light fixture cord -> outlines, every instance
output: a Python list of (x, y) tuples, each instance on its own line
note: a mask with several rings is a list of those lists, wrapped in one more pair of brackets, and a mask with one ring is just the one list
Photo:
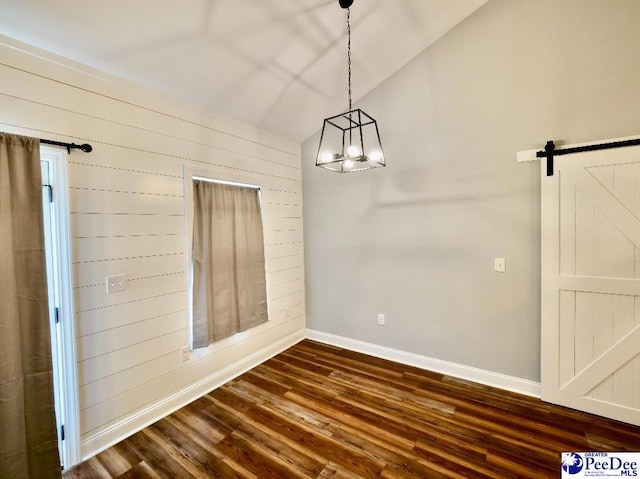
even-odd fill
[(348, 68), (348, 111), (352, 111), (352, 101), (351, 94), (352, 96), (351, 85), (351, 41), (350, 18), (350, 8), (347, 8), (347, 32), (348, 46), (347, 50)]

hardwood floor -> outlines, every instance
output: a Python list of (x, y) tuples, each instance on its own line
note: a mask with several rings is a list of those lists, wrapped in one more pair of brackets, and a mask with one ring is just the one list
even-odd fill
[(560, 451), (640, 451), (640, 428), (543, 403), (539, 400), (306, 340), (66, 473), (65, 479), (92, 478), (323, 478), (498, 478), (554, 478), (560, 476)]

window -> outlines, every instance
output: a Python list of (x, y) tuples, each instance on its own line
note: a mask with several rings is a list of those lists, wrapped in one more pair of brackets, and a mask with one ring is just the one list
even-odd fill
[(267, 321), (267, 301), (263, 228), (259, 186), (222, 182), (191, 175), (192, 220), (190, 258), (190, 297), (192, 348), (200, 348)]

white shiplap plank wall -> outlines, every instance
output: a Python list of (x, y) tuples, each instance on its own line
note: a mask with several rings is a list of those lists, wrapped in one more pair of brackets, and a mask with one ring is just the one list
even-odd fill
[[(283, 348), (303, 338), (305, 322), (300, 146), (236, 122), (209, 116), (154, 93), (0, 36), (0, 131), (65, 141), (90, 142), (95, 149), (90, 155), (74, 151), (68, 160), (70, 204), (82, 454), (85, 458)], [(182, 364), (179, 350), (188, 344), (187, 301), (185, 270), (185, 229), (182, 166), (218, 171), (224, 176), (239, 174), (262, 186), (268, 275), (270, 322), (193, 354), (190, 360)], [(105, 275), (127, 273), (129, 286), (125, 292), (105, 295)]]

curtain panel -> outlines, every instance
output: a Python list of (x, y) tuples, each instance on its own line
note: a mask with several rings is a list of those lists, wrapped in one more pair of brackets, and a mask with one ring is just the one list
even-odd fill
[(258, 189), (208, 181), (194, 180), (193, 185), (194, 204), (192, 301), (193, 311), (193, 348), (199, 348), (267, 321), (267, 306), (263, 227)]
[(58, 450), (54, 401), (45, 253), (40, 156), (38, 139), (0, 133), (0, 251), (0, 478), (59, 478), (61, 474)]

